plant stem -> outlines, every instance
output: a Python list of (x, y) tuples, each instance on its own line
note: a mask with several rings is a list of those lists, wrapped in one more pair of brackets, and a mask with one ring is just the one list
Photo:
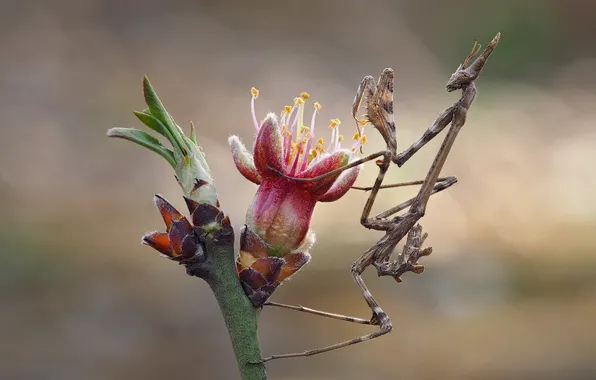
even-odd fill
[(217, 300), (226, 324), (232, 343), (241, 377), (242, 380), (263, 380), (267, 379), (264, 363), (252, 364), (262, 358), (258, 334), (258, 312), (245, 294), (237, 275), (234, 260), (234, 248), (232, 243), (231, 245), (215, 245), (211, 247), (214, 260), (214, 274), (207, 280)]

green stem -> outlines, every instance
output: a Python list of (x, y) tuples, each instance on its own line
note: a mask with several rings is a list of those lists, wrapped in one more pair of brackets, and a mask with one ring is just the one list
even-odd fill
[(226, 324), (232, 343), (242, 380), (265, 380), (267, 377), (264, 364), (252, 364), (262, 358), (258, 334), (258, 312), (246, 296), (238, 278), (234, 261), (234, 250), (233, 245), (215, 246), (211, 247), (214, 260), (214, 272), (207, 281), (211, 288), (217, 300)]

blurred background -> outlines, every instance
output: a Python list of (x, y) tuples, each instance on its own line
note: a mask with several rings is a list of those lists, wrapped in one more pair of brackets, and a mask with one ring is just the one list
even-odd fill
[[(500, 30), (502, 40), (478, 82), (479, 95), (442, 174), (459, 176), (459, 184), (433, 198), (422, 222), (434, 251), (422, 276), (407, 274), (402, 284), (367, 272), (366, 281), (395, 324), (391, 335), (342, 350), (310, 358), (270, 362), (270, 379), (596, 379), (596, 174), (596, 46), (595, 1), (540, 0), (487, 2), (466, 0), (274, 1), (222, 1), (4, 0), (0, 2), (0, 280), (0, 379), (237, 379), (231, 345), (218, 309), (207, 285), (139, 243), (143, 232), (164, 228), (151, 198), (159, 192), (182, 208), (183, 202), (170, 166), (157, 155), (125, 141), (108, 139), (104, 134), (112, 126), (141, 126), (130, 111), (144, 109), (141, 80), (147, 74), (170, 112), (185, 129), (193, 119), (217, 182), (220, 202), (238, 228), (256, 189), (236, 171), (227, 148), (227, 136), (237, 133), (250, 146), (254, 134), (250, 113), (250, 87), (259, 87), (258, 117), (280, 109), (303, 90), (324, 105), (318, 125), (339, 116), (346, 136), (355, 132), (348, 116), (356, 87), (365, 74), (377, 76), (385, 66), (396, 69), (395, 109), (400, 149), (406, 149), (458, 95), (444, 92), (445, 81), (471, 49), (475, 38), (485, 45)], [(359, 216), (367, 195), (354, 191), (336, 203), (318, 205), (312, 225), (318, 236), (311, 264), (275, 293), (274, 300), (363, 317), (370, 315), (349, 274), (350, 264), (382, 235), (359, 226)], [(368, 328), (285, 310), (264, 310), (260, 330), (264, 354), (302, 351), (371, 332)], [(441, 141), (436, 139), (400, 170), (391, 169), (389, 181), (422, 179)], [(377, 205), (379, 212), (408, 198), (416, 189), (384, 191)], [(357, 183), (368, 186), (376, 175), (375, 166), (364, 169)], [(382, 148), (382, 139), (369, 129), (368, 153)]]

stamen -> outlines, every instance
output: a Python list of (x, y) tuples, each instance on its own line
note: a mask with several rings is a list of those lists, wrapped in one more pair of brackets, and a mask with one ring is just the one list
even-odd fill
[(340, 149), (340, 145), (339, 136), (340, 136), (339, 129), (339, 124), (341, 124), (342, 123), (338, 120), (340, 119), (335, 119), (338, 123), (336, 124), (338, 124), (336, 128), (333, 129), (337, 131), (336, 135), (335, 144), (333, 152), (334, 152)]
[(296, 141), (297, 143), (301, 140), (303, 131), (304, 123), (303, 124), (304, 112), (304, 100), (301, 98), (296, 98), (297, 100), (297, 104), (299, 109), (297, 114), (298, 118), (297, 123), (298, 121), (298, 132), (296, 136)]
[(316, 102), (314, 104), (314, 108), (318, 110), (322, 109), (322, 105), (320, 103)]
[(304, 92), (303, 91), (300, 95), (301, 98), (305, 101), (311, 96), (308, 93)]
[(344, 136), (343, 135), (339, 135), (338, 137), (338, 141), (340, 142), (344, 140)]
[(351, 150), (352, 150), (351, 158), (353, 157), (355, 153), (361, 146), (367, 142), (367, 136), (365, 135), (360, 135), (357, 131), (354, 136), (354, 142), (353, 142)]
[(290, 164), (289, 163), (292, 147), (292, 141), (291, 134), (286, 129), (286, 132), (283, 137), (284, 137), (283, 142), (284, 151), (283, 162), (285, 163), (286, 167)]
[(251, 110), (254, 126), (255, 124), (255, 129), (258, 130), (259, 129), (259, 125), (258, 121), (256, 117), (255, 106), (255, 101), (259, 94), (259, 90), (252, 86), (251, 91), (252, 96), (251, 103)]
[[(286, 165), (289, 166), (291, 165), (296, 156), (297, 148), (297, 146), (295, 142), (291, 141), (290, 144), (290, 149), (288, 149), (288, 153), (286, 159)], [(291, 174), (291, 170), (287, 172)]]
[(312, 149), (310, 153), (313, 158), (316, 158), (318, 154), (318, 151), (316, 149)]
[[(286, 150), (285, 160), (288, 164), (289, 166), (289, 153), (291, 146), (292, 136), (295, 126), (297, 122), (297, 116), (296, 116), (288, 131), (288, 136), (287, 140), (285, 139), (284, 139)], [(288, 114), (286, 120), (289, 124), (294, 111), (298, 108), (296, 106), (292, 106)]]
[[(299, 114), (300, 112), (298, 111), (291, 125), (290, 132), (292, 134), (293, 134), (297, 124), (298, 124)], [(293, 113), (294, 109), (296, 109), (300, 108), (295, 106), (292, 111)], [(289, 122), (289, 117), (288, 120)]]
[(297, 175), (297, 170), (301, 155), (301, 153), (303, 150), (304, 139), (303, 139), (298, 143), (294, 143), (291, 145), (296, 146), (296, 152), (293, 158), (293, 161), (290, 170), (290, 175), (294, 175), (293, 176)]
[[(303, 152), (308, 152), (311, 150), (312, 142), (314, 136), (309, 132), (305, 135), (306, 141), (306, 147)], [(304, 154), (302, 158), (302, 161), (300, 167), (300, 172), (304, 171), (307, 167), (308, 163), (308, 154)]]
[(319, 110), (323, 107), (317, 102), (314, 103), (314, 108), (315, 108), (312, 115), (311, 122), (312, 133), (314, 134), (315, 122), (316, 117), (318, 110)]
[(292, 116), (292, 115), (294, 111), (294, 110), (298, 107), (294, 106), (290, 108), (290, 110), (287, 115), (286, 121), (289, 125), (290, 124)]
[(288, 129), (287, 124), (283, 124), (286, 126), (285, 130), (283, 134), (283, 145), (284, 159), (284, 163), (287, 165), (289, 161), (289, 157), (291, 153), (291, 149), (292, 137), (291, 133)]
[(286, 105), (282, 110), (280, 113), (280, 119), (279, 123), (282, 124), (287, 123), (289, 115), (292, 109), (292, 106)]
[(360, 134), (361, 133), (357, 132), (353, 135), (353, 140), (358, 140), (360, 138)]
[(330, 143), (327, 148), (327, 151), (331, 152), (334, 144), (334, 142), (336, 138), (336, 130), (335, 126), (331, 126), (334, 124), (332, 123), (333, 124), (328, 127), (332, 128), (332, 133), (330, 141)]

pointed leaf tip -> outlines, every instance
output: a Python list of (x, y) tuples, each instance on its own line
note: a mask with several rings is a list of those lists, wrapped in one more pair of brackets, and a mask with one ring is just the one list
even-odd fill
[(166, 226), (166, 232), (169, 232), (172, 225), (173, 221), (178, 221), (182, 219), (185, 219), (183, 215), (170, 203), (166, 199), (160, 195), (156, 194), (153, 200), (155, 205), (162, 216), (163, 219)]
[(153, 248), (162, 254), (169, 257), (173, 257), (173, 253), (171, 247), (168, 235), (169, 234), (157, 232), (153, 232), (147, 233), (143, 236), (141, 241), (143, 245), (147, 245)]
[(169, 132), (170, 136), (166, 136), (179, 153), (185, 156), (188, 154), (187, 145), (184, 135), (180, 127), (176, 125), (173, 119), (167, 111), (152, 86), (146, 75), (143, 81), (143, 87), (144, 97), (149, 110), (150, 115), (151, 115), (164, 125)]
[(194, 124), (191, 120), (190, 123), (190, 137), (191, 141), (195, 144), (197, 144), (196, 131), (196, 129)]

